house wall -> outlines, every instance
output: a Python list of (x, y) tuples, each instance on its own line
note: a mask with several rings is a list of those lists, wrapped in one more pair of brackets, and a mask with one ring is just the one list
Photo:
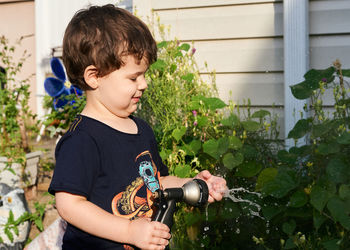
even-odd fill
[(0, 36), (4, 35), (5, 37), (9, 39), (10, 44), (13, 45), (22, 37), (24, 37), (20, 45), (16, 46), (18, 51), (15, 55), (15, 60), (20, 58), (25, 49), (31, 55), (24, 64), (22, 70), (18, 75), (18, 79), (25, 79), (30, 76), (33, 75), (30, 79), (30, 86), (31, 96), (29, 104), (34, 113), (36, 110), (36, 93), (35, 60), (35, 28), (34, 5), (34, 0), (23, 1), (9, 0), (0, 0)]
[[(277, 0), (183, 0), (134, 0), (134, 5), (137, 10), (137, 14), (147, 22), (151, 20), (156, 21), (156, 16), (160, 17), (160, 22), (165, 25), (170, 25), (170, 31), (168, 38), (172, 39), (175, 37), (184, 42), (194, 42), (194, 46), (197, 50), (195, 56), (203, 78), (207, 75), (208, 71), (204, 66), (206, 61), (210, 72), (216, 70), (216, 80), (220, 97), (227, 102), (230, 98), (240, 105), (249, 98), (253, 107), (272, 109), (281, 118), (280, 124), (283, 129), (284, 84), (283, 25), (283, 0)], [(350, 68), (350, 1), (330, 0), (309, 0), (309, 30), (310, 34), (309, 47), (310, 68), (325, 68), (330, 66), (335, 59), (339, 58), (344, 67)], [(152, 8), (155, 16), (150, 13)], [(158, 34), (157, 39), (161, 39)]]

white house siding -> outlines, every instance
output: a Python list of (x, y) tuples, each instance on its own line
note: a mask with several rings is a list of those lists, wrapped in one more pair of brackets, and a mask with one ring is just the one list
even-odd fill
[[(320, 69), (331, 66), (332, 62), (339, 59), (344, 68), (350, 69), (350, 0), (344, 0), (340, 1), (334, 0), (314, 0), (310, 2), (310, 67)], [(325, 105), (332, 105), (332, 92), (330, 91), (325, 99)]]
[[(256, 0), (134, 0), (138, 15), (144, 18), (149, 15), (152, 8), (162, 24), (170, 26), (170, 39), (175, 37), (184, 42), (193, 42), (197, 51), (195, 56), (204, 78), (208, 73), (203, 65), (207, 62), (209, 70), (216, 70), (216, 80), (220, 97), (226, 101), (231, 99), (238, 103), (242, 104), (244, 100), (251, 99), (251, 103), (254, 107), (271, 109), (275, 104), (274, 112), (281, 117), (281, 128), (283, 128), (283, 112), (284, 98), (283, 73), (284, 69), (283, 60), (283, 0), (270, 1)], [(336, 58), (340, 59), (345, 68), (350, 68), (350, 0), (310, 0), (309, 5), (309, 25), (310, 37), (309, 41), (310, 51), (310, 68), (327, 68)]]

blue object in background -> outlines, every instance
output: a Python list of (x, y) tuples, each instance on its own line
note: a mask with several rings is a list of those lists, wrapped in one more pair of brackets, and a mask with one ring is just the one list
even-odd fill
[(53, 102), (55, 110), (56, 109), (60, 108), (67, 104), (72, 105), (75, 101), (68, 102), (68, 100), (64, 97), (71, 94), (75, 94), (78, 97), (82, 95), (82, 91), (79, 87), (74, 86), (67, 80), (65, 72), (63, 65), (59, 59), (55, 57), (53, 57), (50, 62), (51, 68), (53, 73), (56, 78), (52, 77), (45, 78), (44, 85), (45, 90), (51, 97), (55, 97)]

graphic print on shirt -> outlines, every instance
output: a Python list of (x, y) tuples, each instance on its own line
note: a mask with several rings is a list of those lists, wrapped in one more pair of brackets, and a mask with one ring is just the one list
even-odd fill
[(112, 203), (112, 208), (113, 214), (125, 218), (130, 219), (134, 219), (138, 217), (151, 217), (153, 212), (151, 208), (153, 202), (151, 199), (153, 192), (160, 188), (159, 179), (159, 175), (160, 175), (149, 151), (145, 151), (137, 156), (135, 159), (135, 167), (137, 168), (139, 175), (131, 184), (126, 187), (125, 191), (119, 193), (113, 198)]

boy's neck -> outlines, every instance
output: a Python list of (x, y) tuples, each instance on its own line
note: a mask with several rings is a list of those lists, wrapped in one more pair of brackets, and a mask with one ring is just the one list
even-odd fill
[(134, 120), (129, 117), (120, 117), (116, 115), (108, 115), (108, 116), (101, 114), (93, 112), (89, 112), (89, 111), (84, 109), (81, 113), (81, 115), (82, 115), (92, 118), (101, 122), (109, 126), (118, 131), (130, 134), (137, 134), (138, 132), (138, 128)]

